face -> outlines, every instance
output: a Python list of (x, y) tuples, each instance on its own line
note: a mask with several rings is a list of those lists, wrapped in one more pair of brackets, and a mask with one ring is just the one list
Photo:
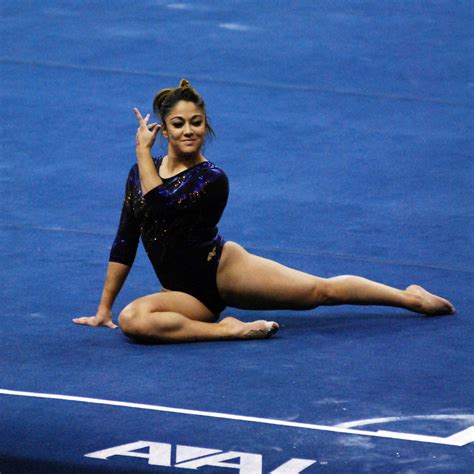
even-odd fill
[(168, 139), (168, 143), (175, 153), (179, 155), (190, 155), (198, 153), (203, 145), (206, 133), (206, 122), (204, 112), (192, 102), (184, 101), (178, 101), (166, 117), (162, 133)]

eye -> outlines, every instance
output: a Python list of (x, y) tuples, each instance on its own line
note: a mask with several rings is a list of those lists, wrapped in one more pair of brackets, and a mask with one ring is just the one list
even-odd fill
[(172, 122), (172, 126), (175, 128), (181, 128), (183, 126), (183, 122), (179, 121), (180, 122)]
[(194, 121), (193, 120), (192, 124), (197, 127), (201, 126), (203, 122), (201, 119), (199, 119)]

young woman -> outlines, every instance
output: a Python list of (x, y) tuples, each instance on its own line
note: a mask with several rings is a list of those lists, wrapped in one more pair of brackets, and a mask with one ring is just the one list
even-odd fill
[[(276, 322), (262, 320), (245, 323), (229, 316), (218, 322), (220, 314), (226, 306), (255, 310), (276, 309), (307, 310), (322, 305), (338, 305), (342, 304), (395, 306), (430, 315), (454, 314), (454, 308), (451, 303), (415, 285), (400, 290), (356, 276), (342, 276), (326, 279), (307, 274), (251, 254), (234, 242), (225, 242), (218, 233), (217, 225), (226, 205), (228, 194), (228, 181), (225, 173), (204, 157), (201, 150), (207, 134), (213, 134), (202, 97), (183, 79), (178, 88), (160, 90), (154, 99), (153, 110), (162, 123), (149, 123), (150, 114), (143, 118), (138, 109), (134, 109), (139, 125), (136, 136), (137, 163), (132, 167), (127, 180), (125, 197), (119, 227), (111, 252), (101, 301), (95, 316), (73, 319), (76, 324), (117, 328), (112, 319), (112, 307), (133, 263), (140, 236), (155, 271), (163, 287), (160, 292), (142, 297), (128, 304), (119, 315), (119, 326), (127, 336), (139, 340), (159, 343), (231, 339), (249, 339), (270, 337), (279, 329)], [(160, 130), (168, 142), (168, 155), (154, 159), (151, 155), (151, 149)]]

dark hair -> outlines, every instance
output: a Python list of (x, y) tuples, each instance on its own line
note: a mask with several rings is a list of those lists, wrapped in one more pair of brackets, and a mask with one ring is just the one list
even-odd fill
[(202, 109), (206, 118), (206, 132), (208, 137), (216, 135), (210, 123), (206, 113), (205, 104), (203, 99), (200, 95), (189, 83), (186, 79), (182, 79), (178, 87), (162, 89), (155, 95), (153, 102), (153, 110), (157, 118), (159, 118), (164, 126), (165, 124), (165, 120), (171, 109), (180, 101), (186, 101), (194, 103), (198, 107)]

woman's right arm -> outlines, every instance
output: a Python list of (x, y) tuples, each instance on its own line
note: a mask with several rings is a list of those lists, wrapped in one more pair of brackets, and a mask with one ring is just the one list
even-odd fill
[(105, 282), (99, 306), (95, 315), (86, 317), (81, 317), (73, 319), (73, 322), (77, 324), (93, 326), (105, 326), (114, 329), (118, 327), (112, 322), (112, 309), (114, 302), (124, 283), (130, 270), (129, 266), (116, 262), (110, 261), (108, 265)]
[(136, 254), (140, 236), (140, 229), (135, 217), (133, 209), (133, 202), (132, 189), (137, 178), (135, 166), (131, 170), (128, 176), (121, 216), (117, 233), (110, 254), (106, 277), (101, 298), (96, 314), (92, 316), (81, 317), (73, 319), (73, 323), (92, 326), (105, 326), (111, 328), (117, 328), (112, 319), (112, 309), (114, 302), (124, 283), (133, 264)]

